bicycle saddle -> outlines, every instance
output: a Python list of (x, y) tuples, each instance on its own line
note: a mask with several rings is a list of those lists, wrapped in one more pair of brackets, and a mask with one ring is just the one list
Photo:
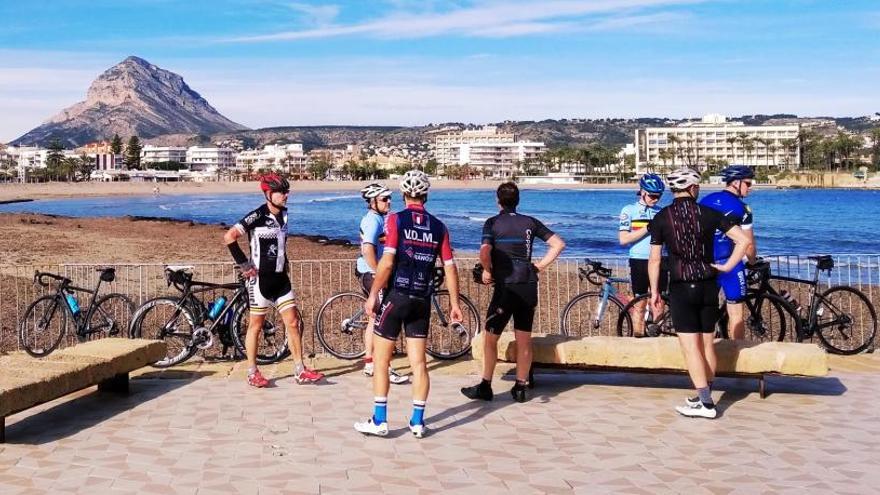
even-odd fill
[(818, 270), (825, 270), (830, 271), (834, 266), (834, 261), (832, 255), (822, 255), (818, 256), (809, 256), (808, 259), (816, 261)]
[(96, 269), (96, 271), (100, 272), (100, 279), (105, 282), (113, 282), (115, 279), (115, 267), (101, 267)]

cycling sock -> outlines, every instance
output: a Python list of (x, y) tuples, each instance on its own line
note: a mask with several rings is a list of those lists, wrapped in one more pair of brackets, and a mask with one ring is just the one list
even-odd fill
[(366, 365), (367, 364), (373, 363), (373, 358), (371, 357), (365, 357), (363, 361)]
[(378, 397), (374, 397), (374, 407), (373, 422), (378, 425), (387, 422), (387, 397), (380, 397), (376, 396)]
[(711, 396), (711, 391), (709, 387), (698, 388), (697, 391), (700, 400), (704, 406), (710, 409), (716, 407)]
[(258, 371), (258, 368), (255, 366), (250, 366), (252, 367), (248, 367), (248, 376), (252, 376), (253, 375)]
[(298, 375), (303, 372), (304, 368), (304, 366), (302, 362), (296, 362), (294, 367), (294, 371), (295, 375)]
[(413, 400), (413, 411), (410, 423), (413, 425), (424, 424), (424, 412), (426, 404), (426, 401), (420, 400)]
[(712, 389), (713, 385), (713, 380), (709, 380), (707, 385), (710, 390)]
[(491, 388), (491, 382), (490, 380), (482, 379), (479, 385), (480, 387)]
[(525, 388), (527, 385), (527, 381), (525, 380), (521, 380), (517, 379), (515, 382), (515, 387), (518, 388)]

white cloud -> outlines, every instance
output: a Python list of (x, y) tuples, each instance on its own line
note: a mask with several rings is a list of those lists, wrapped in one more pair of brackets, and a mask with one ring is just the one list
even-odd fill
[(297, 2), (287, 4), (290, 9), (301, 13), (307, 16), (309, 22), (321, 26), (329, 24), (338, 16), (341, 8), (337, 5), (315, 5)]

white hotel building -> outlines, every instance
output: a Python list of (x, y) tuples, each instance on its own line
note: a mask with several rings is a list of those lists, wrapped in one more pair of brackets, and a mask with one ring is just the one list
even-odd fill
[(193, 147), (187, 148), (185, 156), (185, 161), (189, 168), (194, 171), (216, 171), (228, 169), (235, 166), (237, 151), (231, 148), (209, 147)]
[(144, 164), (170, 162), (186, 163), (187, 159), (187, 147), (161, 146), (146, 145), (142, 148), (141, 155), (141, 163)]
[[(800, 128), (799, 124), (747, 126), (740, 122), (727, 121), (723, 115), (709, 114), (698, 122), (688, 122), (677, 126), (665, 127), (652, 127), (636, 130), (635, 136), (636, 162), (636, 174), (642, 174), (646, 165), (671, 167), (674, 161), (675, 166), (687, 166), (704, 169), (708, 160), (723, 160), (730, 164), (739, 164), (757, 167), (762, 166), (786, 167), (792, 169), (800, 167), (800, 151), (797, 139)], [(749, 143), (744, 145), (743, 138)]]
[(236, 158), (236, 168), (243, 170), (249, 169), (253, 171), (264, 170), (273, 170), (290, 171), (294, 173), (299, 173), (307, 168), (309, 161), (309, 156), (305, 154), (301, 143), (283, 145), (269, 145), (257, 150), (248, 150), (240, 152)]
[(515, 133), (499, 133), (496, 126), (485, 126), (479, 129), (448, 132), (436, 136), (434, 150), (436, 159), (441, 167), (466, 164), (485, 173), (490, 172), (492, 177), (507, 178), (514, 174), (522, 163), (528, 160), (537, 158), (546, 148), (543, 142), (518, 141)]

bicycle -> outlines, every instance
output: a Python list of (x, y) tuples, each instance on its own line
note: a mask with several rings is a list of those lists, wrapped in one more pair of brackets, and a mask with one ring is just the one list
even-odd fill
[[(134, 310), (134, 306), (130, 299), (123, 294), (113, 293), (97, 298), (102, 282), (113, 282), (115, 278), (115, 268), (96, 268), (100, 275), (94, 290), (74, 286), (72, 280), (66, 277), (46, 272), (35, 271), (34, 283), (46, 287), (50, 285), (46, 278), (55, 280), (59, 283), (54, 294), (45, 295), (34, 300), (26, 309), (19, 324), (19, 343), (29, 355), (36, 357), (45, 357), (56, 349), (68, 331), (68, 319), (72, 320), (78, 341), (82, 342), (104, 333), (108, 336), (117, 336), (122, 329), (126, 328)], [(76, 292), (91, 294), (91, 299), (86, 310), (82, 311), (74, 294)]]
[[(167, 348), (166, 357), (151, 365), (158, 368), (170, 367), (188, 360), (199, 350), (208, 349), (213, 345), (213, 336), (217, 335), (221, 343), (223, 357), (233, 348), (232, 360), (245, 357), (245, 339), (249, 318), (249, 308), (246, 279), (239, 273), (235, 283), (212, 283), (193, 280), (192, 267), (184, 266), (167, 266), (164, 271), (167, 286), (174, 286), (182, 295), (175, 297), (163, 296), (150, 299), (134, 312), (129, 332), (133, 338), (148, 338), (165, 341)], [(270, 364), (284, 359), (289, 353), (284, 324), (277, 322), (277, 318), (268, 316), (264, 321), (257, 351), (257, 364)], [(218, 290), (230, 290), (234, 292), (228, 300), (223, 296), (218, 297), (208, 308), (197, 295)], [(300, 314), (300, 332), (304, 326)]]
[[(353, 360), (362, 357), (365, 353), (363, 337), (368, 321), (364, 306), (368, 295), (362, 286), (361, 292), (346, 292), (333, 295), (322, 306), (317, 315), (315, 322), (315, 332), (322, 346), (331, 354), (340, 359)], [(459, 293), (459, 301), (463, 314), (463, 322), (451, 322), (443, 308), (448, 307), (450, 295), (448, 290), (440, 289), (445, 277), (443, 268), (437, 266), (433, 280), (434, 288), (430, 297), (432, 309), (435, 315), (431, 318), (425, 351), (434, 358), (445, 360), (457, 359), (469, 352), (474, 335), (480, 331), (479, 315), (476, 308), (467, 296)]]
[[(623, 283), (628, 284), (629, 280), (624, 278), (612, 277), (612, 270), (604, 266), (601, 262), (587, 259), (583, 261), (588, 267), (578, 267), (578, 275), (580, 280), (585, 280), (595, 286), (602, 287), (597, 291), (588, 291), (575, 295), (567, 304), (562, 311), (560, 324), (563, 335), (574, 337), (580, 337), (598, 335), (613, 335), (615, 329), (618, 334), (632, 334), (632, 318), (625, 308), (629, 302), (620, 296), (614, 284)], [(614, 313), (607, 317), (609, 311)]]
[[(819, 293), (819, 273), (824, 271), (830, 275), (834, 267), (833, 258), (829, 255), (807, 257), (816, 263), (816, 268), (812, 279), (806, 279), (770, 274), (769, 263), (762, 263), (762, 277), (759, 283), (759, 288), (753, 292), (755, 299), (768, 298), (784, 309), (788, 316), (780, 321), (791, 320), (794, 324), (795, 338), (798, 343), (810, 339), (815, 335), (829, 352), (847, 355), (860, 353), (870, 347), (875, 337), (877, 329), (877, 318), (875, 308), (868, 298), (860, 291), (850, 286), (833, 286)], [(782, 291), (777, 291), (768, 281), (773, 280), (809, 285), (809, 302), (805, 310), (792, 299), (790, 303)], [(782, 340), (785, 336), (786, 326), (782, 324), (777, 340)]]

